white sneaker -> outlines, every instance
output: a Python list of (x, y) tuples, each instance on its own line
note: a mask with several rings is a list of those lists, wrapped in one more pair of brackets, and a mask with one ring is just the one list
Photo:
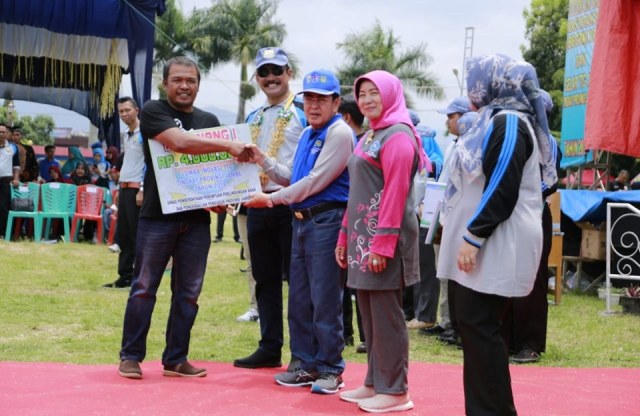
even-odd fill
[(257, 322), (259, 319), (259, 315), (257, 310), (255, 309), (250, 309), (235, 319), (239, 322)]
[(118, 244), (112, 244), (112, 245), (108, 247), (109, 251), (113, 252), (114, 253), (119, 253), (121, 250)]

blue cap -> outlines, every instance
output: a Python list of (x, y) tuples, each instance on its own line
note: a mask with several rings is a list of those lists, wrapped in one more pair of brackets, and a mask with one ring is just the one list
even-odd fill
[(408, 111), (411, 121), (414, 126), (417, 126), (420, 122), (420, 118), (419, 116), (414, 110), (408, 109)]
[(329, 70), (320, 69), (311, 72), (306, 75), (303, 80), (303, 90), (299, 93), (314, 93), (322, 95), (327, 95), (340, 94), (340, 83), (337, 77)]
[(472, 111), (470, 101), (468, 97), (464, 96), (461, 96), (456, 98), (445, 108), (436, 111), (439, 113), (449, 115), (447, 114), (459, 113), (463, 114)]
[(554, 106), (552, 98), (548, 92), (542, 89), (539, 90), (545, 109), (545, 111), (549, 112), (552, 110)]
[(288, 57), (284, 50), (276, 47), (268, 47), (258, 50), (255, 62), (256, 69), (266, 64), (271, 64), (279, 66), (283, 66), (288, 65)]

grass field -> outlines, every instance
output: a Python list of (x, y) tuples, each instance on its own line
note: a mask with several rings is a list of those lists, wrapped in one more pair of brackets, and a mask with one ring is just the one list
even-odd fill
[[(120, 343), (122, 320), (128, 291), (123, 289), (103, 289), (101, 285), (116, 279), (117, 255), (109, 252), (106, 247), (87, 244), (42, 244), (0, 241), (0, 361), (46, 361), (76, 363), (117, 363)], [(547, 351), (538, 365), (566, 367), (637, 367), (640, 362), (640, 318), (621, 314), (602, 316), (604, 302), (595, 297), (568, 293), (563, 296), (561, 306), (550, 306)], [(229, 362), (254, 351), (259, 335), (258, 323), (237, 323), (234, 319), (248, 308), (248, 293), (245, 275), (238, 270), (246, 265), (239, 257), (240, 245), (231, 241), (229, 228), (225, 242), (211, 245), (204, 289), (199, 301), (200, 311), (192, 333), (190, 359)], [(416, 361), (446, 363), (462, 363), (462, 353), (457, 348), (443, 345), (435, 340), (412, 332), (410, 336), (410, 359)], [(159, 360), (164, 346), (164, 329), (171, 295), (167, 275), (159, 291), (148, 343), (147, 360)], [(346, 347), (345, 360), (364, 363), (366, 356), (355, 353), (355, 347)], [(288, 336), (285, 325), (285, 345), (283, 361), (289, 361)]]

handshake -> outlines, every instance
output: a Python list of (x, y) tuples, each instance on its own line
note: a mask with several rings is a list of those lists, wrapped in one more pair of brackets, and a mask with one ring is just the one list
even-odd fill
[(264, 162), (265, 156), (264, 152), (256, 145), (252, 143), (247, 144), (243, 143), (235, 142), (230, 142), (231, 147), (229, 153), (234, 156), (237, 161), (245, 163), (247, 162), (251, 163), (255, 163), (261, 166)]

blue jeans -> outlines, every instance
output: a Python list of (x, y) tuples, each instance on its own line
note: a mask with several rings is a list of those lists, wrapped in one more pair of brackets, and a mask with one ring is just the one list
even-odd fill
[(283, 308), (282, 285), (283, 276), (288, 278), (291, 252), (291, 227), (292, 215), (288, 206), (277, 206), (273, 208), (248, 208), (247, 213), (247, 232), (250, 249), (252, 272), (256, 284), (255, 288), (260, 322), (261, 337), (258, 347), (274, 356), (280, 357), (283, 344)]
[(291, 355), (301, 359), (303, 370), (341, 374), (346, 366), (341, 354), (344, 348), (342, 310), (342, 300), (345, 281), (344, 276), (335, 259), (335, 249), (345, 208), (339, 208), (323, 212), (307, 220), (294, 220), (293, 227), (291, 266), (291, 274), (289, 286), (288, 319), (290, 334)]
[(122, 360), (134, 360), (140, 362), (146, 357), (146, 340), (156, 299), (156, 294), (169, 259), (174, 258), (171, 273), (171, 304), (166, 331), (166, 345), (162, 358), (163, 365), (175, 365), (187, 360), (191, 330), (198, 312), (198, 298), (202, 288), (210, 244), (210, 231), (209, 224), (192, 224), (154, 220), (140, 218), (137, 236), (134, 276), (124, 318), (122, 348), (119, 355)]

